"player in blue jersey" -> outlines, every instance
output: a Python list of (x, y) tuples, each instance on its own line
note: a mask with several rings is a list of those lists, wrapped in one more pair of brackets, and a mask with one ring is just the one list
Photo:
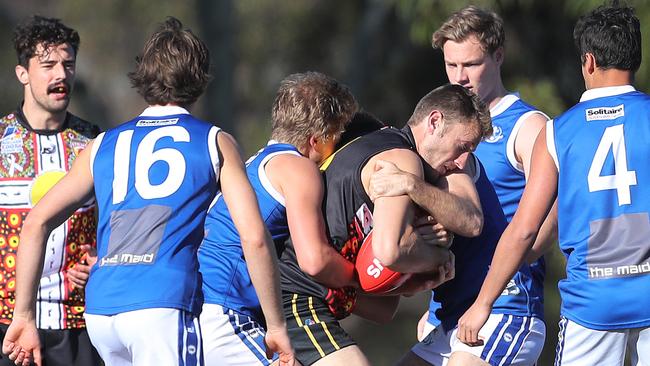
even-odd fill
[[(448, 78), (450, 82), (465, 86), (480, 96), (490, 108), (494, 133), (477, 147), (476, 154), (485, 166), (487, 176), (494, 187), (507, 220), (512, 219), (530, 171), (530, 158), (534, 141), (547, 119), (545, 115), (521, 100), (516, 93), (508, 93), (501, 80), (500, 67), (503, 61), (505, 36), (501, 18), (494, 13), (469, 5), (453, 14), (433, 35), (433, 47), (442, 49)], [(481, 334), (489, 340), (484, 348), (465, 349), (453, 356), (450, 363), (485, 365), (490, 364), (502, 364), (498, 353), (506, 348), (503, 359), (508, 364), (533, 364), (541, 352), (546, 334), (543, 322), (543, 290), (544, 264), (542, 258), (529, 268), (525, 263), (511, 280), (507, 288), (497, 301), (488, 325)], [(531, 254), (531, 259), (536, 259), (554, 240), (554, 218), (550, 216), (547, 224), (535, 247), (535, 254)], [(517, 349), (510, 349), (509, 335), (517, 324), (520, 328), (535, 324), (535, 329), (530, 328), (531, 336), (524, 337), (526, 342), (516, 345)], [(526, 357), (508, 359), (505, 354), (513, 354)]]
[(479, 330), (489, 316), (492, 305), (526, 256), (546, 215), (557, 197), (559, 244), (567, 259), (567, 277), (559, 285), (562, 302), (559, 340), (556, 355), (556, 365), (623, 365), (627, 346), (633, 365), (650, 364), (650, 309), (645, 298), (650, 291), (650, 192), (650, 172), (647, 162), (650, 157), (650, 96), (635, 90), (631, 84), (641, 61), (641, 39), (640, 24), (632, 8), (613, 5), (599, 8), (580, 18), (574, 30), (574, 38), (580, 54), (586, 90), (578, 104), (545, 126), (535, 143), (531, 173), (517, 212), (501, 238), (485, 282), (477, 299), (459, 321), (459, 338), (469, 344), (481, 343)]
[[(322, 73), (309, 72), (290, 75), (281, 82), (273, 105), (271, 141), (247, 161), (246, 171), (257, 197), (263, 218), (280, 254), (284, 249), (284, 243), (290, 232), (301, 269), (321, 283), (333, 288), (355, 285), (354, 265), (338, 253), (330, 244), (326, 233), (321, 208), (324, 192), (322, 178), (317, 165), (331, 154), (345, 127), (357, 109), (357, 102), (347, 87)], [(205, 299), (200, 319), (202, 329), (206, 364), (217, 365), (269, 365), (272, 361), (266, 358), (262, 341), (265, 333), (264, 318), (256, 292), (248, 272), (255, 263), (256, 252), (252, 252), (241, 239), (223, 197), (219, 195), (209, 210), (205, 225), (205, 236), (198, 255)]]
[(32, 360), (40, 363), (39, 342), (34, 323), (35, 289), (48, 233), (94, 194), (99, 206), (98, 229), (98, 262), (92, 269), (86, 289), (87, 308), (86, 317), (90, 338), (107, 365), (202, 365), (201, 333), (198, 318), (201, 302), (200, 281), (196, 251), (203, 237), (203, 224), (207, 209), (219, 186), (244, 242), (256, 251), (256, 266), (251, 268), (251, 276), (265, 287), (258, 293), (268, 326), (266, 341), (269, 351), (279, 352), (281, 364), (293, 364), (293, 356), (280, 307), (279, 283), (272, 243), (260, 216), (254, 193), (246, 177), (244, 166), (233, 138), (209, 123), (197, 119), (186, 111), (203, 92), (209, 79), (209, 55), (206, 45), (176, 19), (170, 18), (147, 40), (134, 72), (129, 75), (133, 84), (149, 106), (140, 116), (100, 135), (81, 154), (71, 170), (39, 203), (25, 221), (17, 271), (17, 296), (15, 316), (3, 343), (3, 351), (18, 364), (27, 365)]

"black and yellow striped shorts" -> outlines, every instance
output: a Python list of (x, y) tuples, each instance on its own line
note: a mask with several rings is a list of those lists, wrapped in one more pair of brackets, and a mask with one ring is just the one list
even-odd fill
[(304, 366), (310, 365), (324, 357), (345, 347), (357, 344), (340, 325), (323, 300), (317, 297), (283, 292), (283, 306), (287, 324), (288, 333), (295, 351), (296, 357)]

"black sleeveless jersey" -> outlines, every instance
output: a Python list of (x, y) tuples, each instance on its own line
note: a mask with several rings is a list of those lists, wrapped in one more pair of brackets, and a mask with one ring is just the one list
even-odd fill
[[(394, 149), (407, 149), (415, 151), (415, 144), (410, 128), (406, 127), (402, 130), (388, 127), (362, 136), (335, 152), (322, 166), (325, 188), (325, 195), (323, 205), (323, 212), (326, 224), (327, 233), (334, 248), (348, 260), (354, 263), (361, 244), (373, 227), (372, 211), (374, 206), (364, 189), (361, 179), (361, 171), (370, 158), (382, 152)], [(313, 278), (301, 271), (298, 265), (293, 245), (289, 237), (280, 260), (281, 284), (284, 292), (318, 297), (327, 302), (332, 313), (339, 319), (348, 316), (354, 307), (356, 296), (355, 290), (351, 288), (337, 289), (330, 289), (316, 282)]]

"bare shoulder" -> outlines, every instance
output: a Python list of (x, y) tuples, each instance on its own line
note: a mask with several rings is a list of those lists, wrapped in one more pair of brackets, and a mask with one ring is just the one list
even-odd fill
[(303, 156), (291, 154), (282, 154), (272, 158), (266, 165), (266, 173), (270, 176), (272, 181), (276, 181), (281, 182), (282, 186), (290, 186), (297, 187), (303, 184), (321, 182), (321, 174), (316, 164), (307, 158)]
[(390, 162), (396, 165), (400, 169), (421, 177), (424, 175), (423, 171), (422, 160), (416, 152), (408, 149), (390, 149), (392, 150), (387, 150), (373, 156), (363, 168), (364, 170), (375, 171), (374, 166), (376, 161), (381, 160)]

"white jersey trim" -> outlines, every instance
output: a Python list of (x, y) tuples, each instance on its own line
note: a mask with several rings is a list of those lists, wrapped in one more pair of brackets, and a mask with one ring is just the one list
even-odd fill
[(90, 169), (91, 175), (94, 180), (94, 161), (97, 153), (102, 141), (104, 136), (105, 136), (105, 132), (101, 132), (94, 140), (91, 151), (90, 162)]
[(553, 120), (549, 120), (546, 124), (546, 140), (547, 150), (553, 159), (558, 172), (560, 170), (554, 138), (554, 127)]
[(494, 107), (490, 108), (490, 116), (493, 117), (497, 116), (505, 111), (513, 104), (520, 99), (518, 93), (513, 93), (505, 96), (497, 103)]
[(171, 115), (186, 114), (190, 113), (184, 108), (177, 106), (149, 106), (139, 115), (142, 117), (159, 117)]
[(218, 148), (217, 135), (221, 129), (215, 126), (212, 126), (208, 134), (208, 139), (207, 144), (213, 170), (217, 179), (217, 183), (219, 181), (220, 163)]
[[(267, 175), (265, 169), (266, 164), (270, 161), (270, 159), (278, 155), (287, 154), (301, 156), (298, 152), (294, 151), (287, 150), (283, 151), (280, 151), (269, 154), (260, 162), (258, 169), (258, 175), (260, 182), (265, 190), (279, 203), (284, 207), (286, 207), (285, 200), (284, 196), (274, 188)], [(272, 140), (267, 144), (270, 145), (276, 143), (278, 143)]]
[(527, 119), (534, 114), (540, 114), (548, 120), (550, 118), (542, 112), (537, 110), (533, 110), (522, 114), (515, 124), (508, 138), (506, 146), (506, 155), (508, 160), (512, 167), (520, 173), (525, 174), (523, 164), (518, 161), (516, 157), (515, 146), (516, 137), (518, 136), (519, 130)]
[(633, 86), (629, 85), (625, 85), (621, 86), (617, 86), (597, 88), (587, 90), (583, 93), (581, 97), (580, 102), (582, 102), (598, 98), (618, 95), (634, 91), (637, 91)]

